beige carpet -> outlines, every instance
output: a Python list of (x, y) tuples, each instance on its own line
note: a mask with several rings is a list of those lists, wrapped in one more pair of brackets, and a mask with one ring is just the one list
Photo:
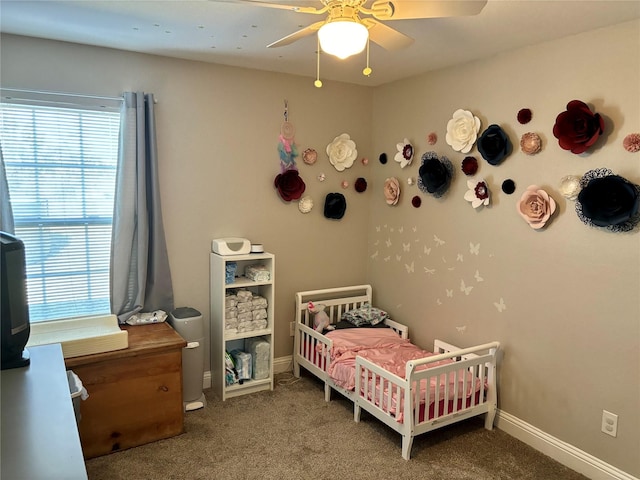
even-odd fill
[(324, 403), (322, 384), (307, 374), (295, 383), (288, 382), (292, 377), (284, 374), (276, 377), (276, 388), (271, 392), (264, 392), (230, 399), (223, 403), (207, 392), (207, 408), (185, 414), (185, 433), (180, 436), (86, 461), (90, 480), (239, 479), (313, 479), (365, 479), (498, 480), (585, 480), (584, 476), (570, 470), (499, 430), (486, 431), (481, 418), (473, 419), (419, 436), (414, 441), (411, 460), (405, 461), (401, 455), (401, 436), (365, 412), (360, 423), (353, 422), (353, 404), (334, 391), (331, 403)]

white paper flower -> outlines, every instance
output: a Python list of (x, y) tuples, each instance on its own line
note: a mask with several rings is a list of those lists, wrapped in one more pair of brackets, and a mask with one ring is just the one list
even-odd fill
[(456, 151), (464, 153), (468, 153), (476, 142), (481, 123), (479, 119), (473, 115), (470, 111), (459, 109), (454, 112), (453, 117), (447, 124), (446, 142)]
[(345, 133), (338, 136), (326, 147), (326, 151), (329, 158), (330, 162), (338, 171), (342, 171), (352, 166), (357, 156), (357, 151), (355, 142), (351, 140), (348, 134)]
[(465, 200), (469, 201), (474, 209), (479, 207), (482, 205), (489, 205), (490, 201), (490, 193), (487, 185), (484, 180), (474, 181), (476, 180), (468, 180), (467, 183), (469, 190), (465, 193), (464, 198)]
[(414, 149), (412, 145), (407, 138), (404, 138), (403, 142), (397, 143), (396, 147), (397, 147), (398, 152), (396, 153), (394, 158), (396, 162), (400, 163), (401, 168), (405, 168), (406, 166), (410, 165), (413, 159)]
[(305, 196), (299, 200), (298, 207), (300, 211), (300, 212), (305, 214), (310, 212), (313, 207), (313, 201), (311, 197), (307, 196)]
[(576, 200), (582, 188), (581, 185), (581, 176), (569, 175), (561, 178), (559, 189), (560, 193), (566, 198), (570, 200)]

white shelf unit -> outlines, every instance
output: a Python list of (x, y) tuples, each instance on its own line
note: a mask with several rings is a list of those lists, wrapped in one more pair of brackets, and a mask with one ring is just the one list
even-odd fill
[[(210, 257), (210, 313), (211, 323), (210, 327), (211, 365), (212, 386), (216, 394), (223, 400), (233, 397), (265, 390), (273, 390), (273, 361), (274, 349), (273, 345), (274, 307), (275, 257), (270, 253), (222, 256), (211, 252)], [(256, 380), (246, 380), (241, 384), (237, 383), (229, 386), (225, 385), (225, 353), (234, 349), (244, 350), (244, 343), (247, 338), (262, 337), (270, 344), (269, 367), (269, 374), (267, 378)], [(230, 333), (225, 328), (225, 298), (228, 290), (236, 290), (241, 288), (249, 290), (254, 294), (264, 297), (267, 301), (267, 328), (239, 333)], [(254, 281), (243, 276), (246, 266), (258, 264), (264, 266), (270, 271), (270, 277), (268, 281)], [(226, 283), (226, 267), (229, 262), (236, 262), (236, 277), (234, 283)]]

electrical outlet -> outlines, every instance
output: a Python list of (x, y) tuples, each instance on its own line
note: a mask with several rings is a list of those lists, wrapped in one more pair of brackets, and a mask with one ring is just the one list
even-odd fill
[(290, 336), (293, 337), (295, 333), (295, 322), (293, 321), (291, 322), (290, 323)]
[(602, 415), (602, 424), (601, 429), (604, 433), (609, 435), (613, 437), (617, 437), (618, 415), (612, 413), (605, 410), (603, 410)]

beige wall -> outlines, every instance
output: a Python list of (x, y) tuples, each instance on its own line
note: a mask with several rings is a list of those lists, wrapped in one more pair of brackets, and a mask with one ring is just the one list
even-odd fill
[[(412, 339), (426, 346), (436, 337), (463, 345), (497, 339), (505, 346), (500, 378), (500, 408), (629, 473), (640, 475), (637, 452), (640, 446), (640, 303), (640, 238), (637, 233), (613, 234), (588, 228), (575, 217), (574, 204), (557, 194), (558, 178), (604, 166), (640, 183), (639, 154), (629, 154), (620, 147), (625, 134), (640, 131), (639, 22), (635, 21), (370, 90), (366, 88), (326, 82), (322, 91), (313, 88), (311, 79), (5, 35), (0, 50), (1, 86), (115, 96), (128, 89), (156, 93), (162, 199), (177, 304), (199, 308), (208, 322), (208, 255), (211, 238), (236, 235), (260, 242), (277, 256), (275, 357), (292, 354), (288, 325), (293, 315), (294, 291), (370, 281), (375, 287), (376, 302), (411, 327)], [(457, 167), (463, 155), (453, 152), (444, 140), (446, 122), (456, 108), (469, 109), (481, 118), (484, 127), (497, 122), (508, 132), (516, 148), (500, 168), (482, 164), (479, 174), (487, 178), (493, 193), (493, 206), (477, 212), (463, 198), (467, 180), (459, 170), (448, 194), (439, 200), (423, 195), (405, 179), (416, 176), (421, 154), (430, 149), (448, 156)], [(289, 101), (290, 121), (296, 125), (299, 148), (315, 147), (321, 155), (319, 165), (298, 164), (316, 207), (309, 216), (298, 213), (297, 205), (280, 202), (271, 184), (278, 171), (277, 141), (285, 97)], [(588, 102), (607, 119), (607, 134), (590, 155), (579, 157), (561, 150), (550, 132), (557, 114), (574, 98)], [(524, 187), (535, 182), (549, 191), (558, 203), (559, 209), (546, 231), (534, 232), (516, 215), (515, 204)], [(344, 131), (357, 141), (361, 157), (371, 159), (368, 168), (358, 164), (343, 175), (337, 173), (322, 154), (327, 143)], [(349, 205), (343, 221), (328, 221), (321, 214), (325, 193), (343, 191)], [(404, 171), (393, 160), (395, 145), (406, 136), (416, 145), (418, 159)], [(544, 151), (529, 158), (516, 149), (521, 133), (536, 130), (544, 139)], [(391, 175), (403, 182), (403, 198), (397, 207), (386, 206), (382, 196), (382, 182)], [(618, 439), (599, 433), (602, 408), (620, 415)], [(352, 182), (359, 176), (367, 177), (369, 188), (365, 194), (339, 188), (342, 179)], [(530, 125), (519, 125), (514, 116), (524, 106), (532, 109), (534, 117)], [(514, 178), (518, 189), (511, 197), (499, 191), (502, 180)], [(438, 144), (430, 148), (425, 137), (432, 130), (439, 134)], [(414, 209), (409, 201), (416, 193), (422, 197), (422, 208)], [(385, 167), (376, 160), (383, 151), (391, 158)], [(473, 288), (467, 296), (460, 291), (461, 280)], [(500, 314), (494, 305), (502, 298), (507, 308)], [(323, 184), (314, 179), (322, 171), (328, 176)], [(478, 246), (478, 255), (471, 254), (469, 245)], [(446, 242), (438, 247), (435, 237)]]
[[(1, 79), (3, 87), (116, 96), (127, 90), (143, 90), (157, 96), (156, 114), (162, 205), (174, 287), (176, 306), (192, 306), (202, 312), (208, 329), (209, 313), (209, 255), (212, 238), (239, 236), (248, 238), (276, 255), (276, 306), (275, 357), (291, 355), (293, 340), (289, 335), (289, 322), (294, 319), (294, 292), (298, 290), (362, 283), (366, 280), (366, 239), (371, 189), (361, 194), (352, 189), (357, 176), (368, 177), (373, 169), (358, 162), (341, 175), (328, 163), (325, 146), (341, 133), (348, 133), (356, 143), (360, 157), (371, 155), (371, 91), (365, 88), (327, 82), (321, 90), (314, 88), (312, 79), (35, 39), (3, 34), (1, 46)], [(279, 173), (278, 138), (283, 120), (285, 98), (289, 106), (289, 120), (296, 128), (296, 142), (300, 150), (310, 147), (317, 149), (319, 161), (311, 167), (298, 160), (299, 171), (307, 186), (305, 194), (313, 198), (316, 207), (306, 216), (299, 212), (297, 202), (286, 203), (280, 199), (273, 185), (274, 178)], [(329, 192), (341, 192), (346, 196), (347, 210), (343, 220), (329, 220), (323, 217), (324, 197)], [(350, 182), (350, 188), (344, 191), (340, 185), (343, 178)], [(320, 182), (315, 177), (324, 172), (327, 180)]]
[[(573, 204), (558, 193), (559, 178), (604, 166), (640, 184), (640, 154), (627, 153), (621, 146), (625, 134), (640, 131), (640, 23), (636, 21), (525, 49), (377, 88), (374, 95), (373, 150), (393, 155), (396, 143), (407, 137), (416, 144), (418, 159), (404, 170), (393, 162), (375, 169), (376, 185), (393, 175), (404, 183), (400, 205), (387, 207), (378, 188), (372, 199), (369, 229), (369, 280), (375, 287), (376, 301), (409, 326), (413, 340), (428, 346), (436, 337), (464, 346), (498, 339), (505, 349), (500, 374), (499, 408), (638, 477), (640, 470), (640, 234), (613, 234), (586, 227), (576, 216)], [(471, 151), (481, 162), (477, 176), (486, 178), (493, 194), (491, 207), (476, 212), (464, 198), (467, 180), (459, 167), (464, 155), (453, 151), (445, 141), (446, 123), (457, 108), (469, 109), (482, 120), (482, 129), (494, 122), (502, 126), (514, 144), (514, 153), (497, 167), (487, 164), (475, 150)], [(571, 99), (583, 99), (606, 118), (607, 133), (590, 154), (579, 156), (561, 150), (551, 132), (556, 117)], [(445, 197), (438, 199), (420, 193), (416, 186), (408, 186), (406, 180), (417, 175), (421, 155), (430, 149), (448, 157), (456, 167), (455, 180)], [(530, 183), (544, 187), (558, 203), (558, 210), (545, 231), (533, 231), (517, 214), (515, 204)], [(530, 157), (519, 151), (520, 136), (527, 131), (538, 132), (543, 139), (543, 152)], [(617, 439), (599, 432), (603, 408), (620, 415)], [(534, 117), (528, 125), (519, 125), (515, 114), (523, 107), (531, 108)], [(503, 194), (500, 186), (507, 177), (517, 182), (514, 195)], [(430, 147), (425, 137), (434, 130), (440, 139)], [(414, 209), (409, 200), (419, 193), (423, 206)], [(495, 305), (502, 298), (507, 308), (500, 313)], [(467, 295), (461, 291), (462, 284), (473, 289)], [(447, 242), (439, 246), (434, 237)]]

